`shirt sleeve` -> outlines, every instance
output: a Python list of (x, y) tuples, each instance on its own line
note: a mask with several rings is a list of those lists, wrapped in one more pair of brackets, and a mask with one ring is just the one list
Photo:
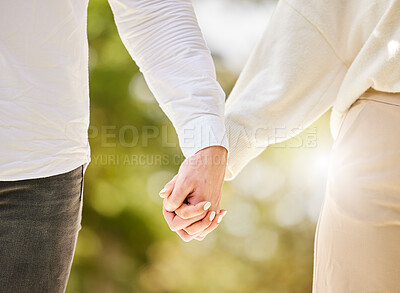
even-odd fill
[(161, 107), (173, 124), (177, 132), (181, 149), (185, 157), (189, 157), (207, 146), (220, 145), (227, 148), (227, 141), (225, 135), (224, 114), (225, 94), (217, 82), (213, 60), (199, 28), (193, 8), (191, 0), (108, 0), (112, 9), (119, 34), (126, 48), (139, 67), (150, 89)]
[(235, 177), (247, 163), (258, 155), (270, 144), (281, 142), (298, 134), (318, 118), (332, 106), (341, 82), (347, 70), (346, 67), (322, 32), (285, 0), (280, 0), (262, 37), (248, 61), (227, 101), (226, 108), (226, 129), (229, 140), (229, 146), (228, 167), (225, 179), (229, 180)]

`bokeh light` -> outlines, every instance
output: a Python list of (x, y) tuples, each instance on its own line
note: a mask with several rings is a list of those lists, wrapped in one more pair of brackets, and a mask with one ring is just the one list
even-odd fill
[[(201, 242), (184, 242), (167, 227), (161, 212), (162, 200), (158, 195), (159, 190), (175, 175), (183, 158), (179, 149), (175, 132), (146, 85), (143, 77), (120, 41), (107, 0), (90, 0), (89, 20), (91, 115), (91, 133), (92, 161), (86, 173), (84, 188), (84, 209), (82, 225), (67, 293), (118, 293), (122, 292), (149, 293), (244, 293), (305, 293), (311, 291), (314, 230), (324, 196), (332, 140), (329, 133), (329, 113), (323, 116), (294, 140), (269, 147), (258, 157), (247, 165), (236, 179), (224, 184), (221, 206), (229, 211), (218, 229)], [(195, 0), (194, 5), (205, 37), (212, 51), (217, 69), (217, 76), (225, 92), (229, 94), (247, 58), (265, 27), (276, 3), (268, 0)], [(311, 138), (314, 142), (298, 144), (299, 140), (306, 142)], [(136, 140), (136, 144), (129, 145), (122, 143)], [(151, 136), (151, 131), (159, 131), (157, 135)], [(391, 44), (390, 52), (398, 48)]]

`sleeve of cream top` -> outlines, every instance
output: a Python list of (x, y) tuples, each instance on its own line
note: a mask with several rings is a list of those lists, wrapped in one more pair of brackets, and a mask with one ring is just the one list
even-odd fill
[(114, 16), (118, 31), (126, 48), (139, 67), (160, 106), (172, 122), (177, 132), (181, 149), (186, 157), (189, 157), (201, 149), (213, 145), (221, 145), (227, 148), (225, 135), (224, 112), (225, 94), (217, 82), (213, 60), (200, 31), (192, 5), (191, 0), (109, 0)]
[(330, 108), (335, 100), (338, 89), (347, 69), (341, 59), (337, 56), (333, 44), (307, 19), (284, 0), (280, 0), (262, 37), (249, 59), (234, 88), (227, 101), (225, 112), (226, 118), (226, 130), (229, 141), (228, 169), (225, 180), (229, 180), (236, 176), (247, 163), (262, 152), (268, 145), (282, 141), (297, 135)]

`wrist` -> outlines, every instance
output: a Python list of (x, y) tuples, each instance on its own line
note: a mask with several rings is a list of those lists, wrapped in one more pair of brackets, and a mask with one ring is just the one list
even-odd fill
[(227, 148), (223, 146), (219, 145), (212, 145), (214, 146), (209, 146), (202, 149), (197, 152), (196, 153), (196, 154), (201, 152), (202, 153), (208, 154), (212, 154), (224, 156), (227, 156), (228, 152)]
[(214, 146), (210, 146), (202, 149), (197, 152), (193, 157), (197, 157), (200, 161), (209, 165), (220, 165), (225, 167), (227, 163), (228, 151), (224, 146), (216, 145)]

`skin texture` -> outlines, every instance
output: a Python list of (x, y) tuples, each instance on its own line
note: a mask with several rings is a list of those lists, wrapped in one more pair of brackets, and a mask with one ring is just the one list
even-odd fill
[[(163, 205), (163, 215), (171, 230), (176, 232), (184, 241), (189, 241), (193, 239), (202, 240), (219, 225), (218, 221), (226, 214), (226, 210), (219, 207), (227, 160), (227, 150), (220, 146), (213, 146), (201, 150), (191, 157), (185, 160), (182, 164), (177, 175), (169, 182), (165, 186), (159, 195), (164, 198)], [(212, 205), (205, 211), (204, 206), (208, 201)]]

